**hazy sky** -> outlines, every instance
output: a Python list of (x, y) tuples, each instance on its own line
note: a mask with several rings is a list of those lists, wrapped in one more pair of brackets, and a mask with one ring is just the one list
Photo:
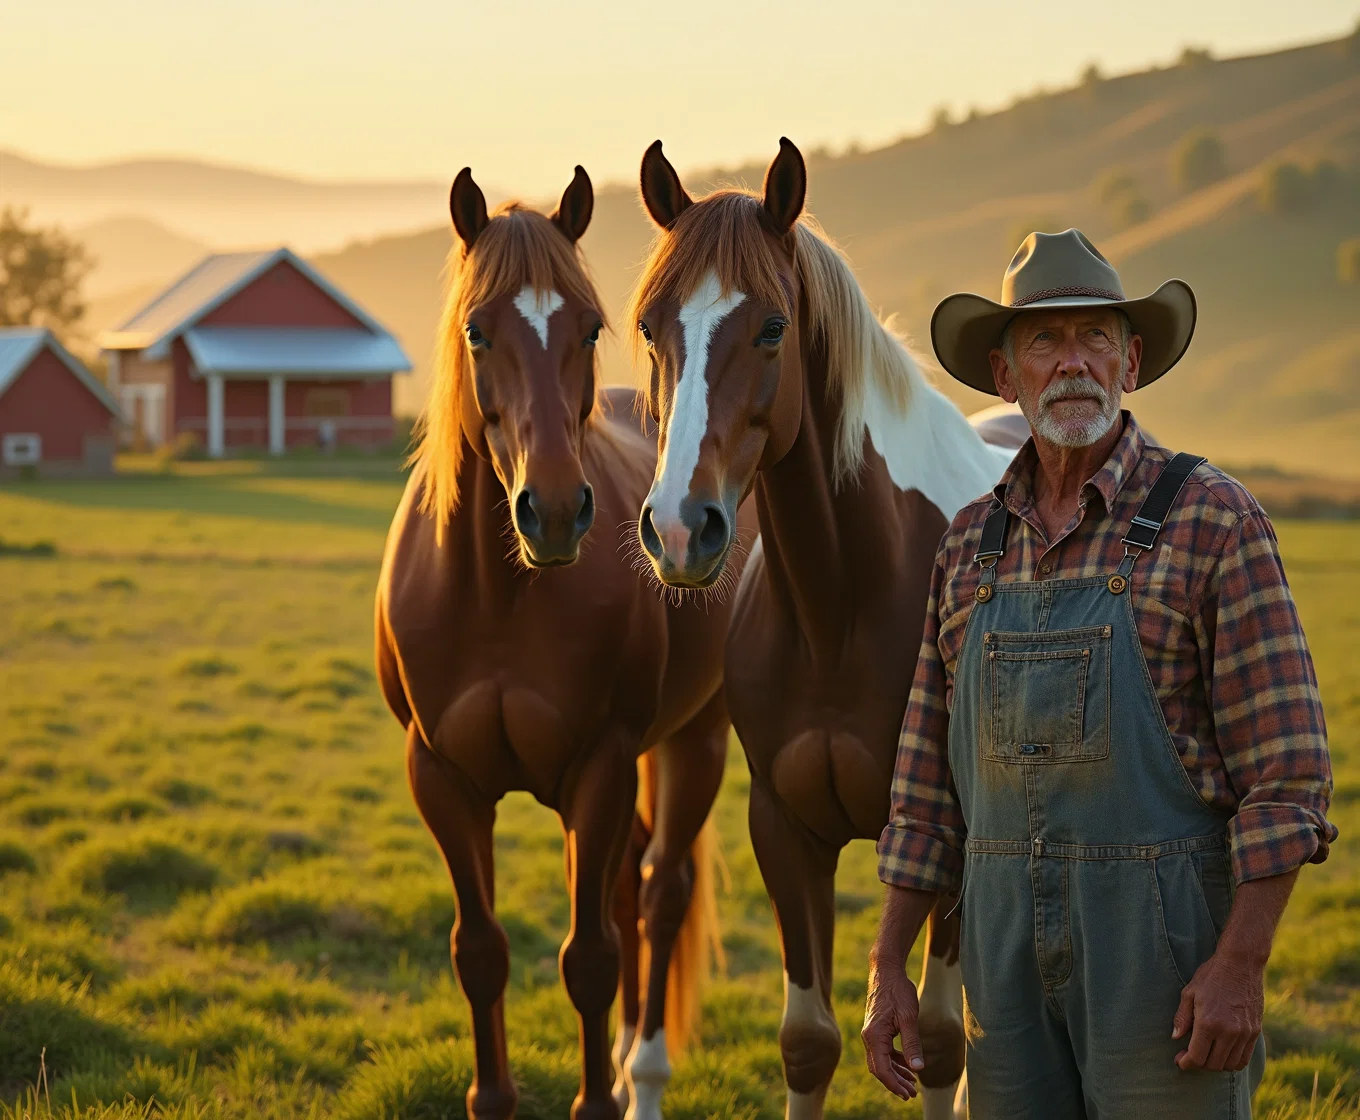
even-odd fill
[(1356, 25), (1360, 0), (1145, 0), (1133, 5), (1071, 0), (829, 0), (694, 0), (657, 4), (628, 0), (499, 0), (473, 5), (456, 0), (230, 0), (11, 0), (3, 6), (3, 63), (0, 67), (0, 145), (41, 159), (82, 162), (136, 155), (186, 155), (326, 178), (446, 178), (470, 162), (481, 181), (528, 194), (559, 190), (578, 161), (599, 181), (633, 177), (644, 146), (660, 136), (678, 167), (714, 166), (772, 154), (782, 132), (804, 145), (878, 144), (922, 127), (936, 105), (995, 107), (1034, 87), (1068, 85), (1089, 61), (1113, 73), (1171, 61), (1185, 44), (1206, 45), (1219, 54), (1242, 53), (1332, 36)]

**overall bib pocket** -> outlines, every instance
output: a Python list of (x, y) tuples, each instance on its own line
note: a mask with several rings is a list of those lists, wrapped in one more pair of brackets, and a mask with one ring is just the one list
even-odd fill
[(1109, 757), (1110, 656), (1111, 626), (1048, 632), (986, 632), (983, 641), (980, 735), (982, 759), (1025, 766), (1090, 761)]

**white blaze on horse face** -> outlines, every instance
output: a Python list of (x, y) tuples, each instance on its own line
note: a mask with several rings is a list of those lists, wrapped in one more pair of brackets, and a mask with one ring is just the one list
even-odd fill
[(549, 335), (548, 320), (564, 303), (563, 297), (555, 291), (538, 292), (531, 285), (526, 285), (516, 296), (513, 302), (516, 308), (537, 334), (544, 348), (547, 348)]
[(679, 311), (678, 317), (683, 336), (684, 359), (667, 425), (665, 449), (649, 500), (656, 522), (670, 522), (679, 520), (681, 503), (688, 494), (708, 423), (708, 392), (707, 369), (711, 340), (719, 325), (745, 298), (745, 294), (734, 290), (724, 296), (716, 273), (710, 271)]

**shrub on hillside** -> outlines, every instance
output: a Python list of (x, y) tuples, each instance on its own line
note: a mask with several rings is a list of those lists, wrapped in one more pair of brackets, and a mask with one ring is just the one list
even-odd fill
[(161, 896), (176, 897), (184, 892), (209, 890), (219, 879), (219, 869), (201, 855), (177, 844), (150, 835), (87, 845), (76, 852), (67, 864), (67, 875), (87, 891), (117, 894), (134, 899), (145, 900)]
[[(337, 1120), (442, 1120), (453, 1110), (458, 1113), (472, 1079), (473, 1057), (471, 1044), (460, 1042), (427, 1042), (413, 1047), (380, 1049), (353, 1075), (338, 1097), (330, 1114)], [(534, 1047), (515, 1050), (512, 1067), (520, 1097), (516, 1115), (521, 1120), (556, 1120), (569, 1114), (579, 1084), (578, 1056), (571, 1050), (547, 1051)]]
[(84, 992), (51, 977), (37, 976), (17, 962), (0, 962), (0, 1085), (33, 1081), (43, 1061), (50, 1079), (75, 1068), (110, 1058), (128, 1060), (135, 1042), (123, 1024), (97, 1014)]
[(1257, 200), (1265, 211), (1273, 213), (1303, 212), (1336, 196), (1344, 181), (1344, 175), (1336, 162), (1322, 159), (1307, 166), (1294, 161), (1281, 160), (1274, 163), (1263, 172), (1257, 187)]
[(1187, 191), (1199, 189), (1222, 178), (1227, 170), (1224, 148), (1218, 136), (1209, 130), (1201, 129), (1185, 135), (1177, 145), (1172, 154), (1172, 175), (1174, 184)]
[(36, 861), (29, 849), (17, 841), (8, 839), (0, 839), (0, 877), (12, 872), (24, 872), (31, 873), (35, 871), (37, 866)]
[(1338, 245), (1336, 259), (1337, 277), (1343, 283), (1360, 285), (1360, 236), (1343, 241)]

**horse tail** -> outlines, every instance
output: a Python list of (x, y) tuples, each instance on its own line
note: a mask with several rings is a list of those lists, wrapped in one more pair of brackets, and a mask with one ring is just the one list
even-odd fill
[[(684, 1049), (693, 1036), (699, 1020), (702, 997), (715, 963), (722, 972), (726, 970), (717, 903), (717, 880), (724, 870), (718, 834), (710, 813), (690, 849), (693, 872), (691, 896), (673, 949), (667, 980), (664, 1026), (668, 1049), (677, 1052)], [(653, 829), (660, 771), (652, 751), (638, 759), (638, 814), (649, 832)], [(643, 942), (640, 969), (644, 991), (648, 969), (647, 945)]]

